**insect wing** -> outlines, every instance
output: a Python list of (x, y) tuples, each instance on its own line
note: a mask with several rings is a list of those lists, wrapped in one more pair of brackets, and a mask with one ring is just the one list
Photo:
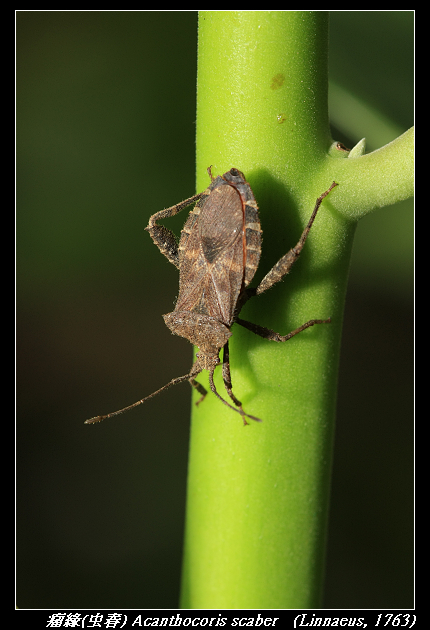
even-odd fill
[(199, 234), (201, 241), (202, 251), (208, 263), (214, 263), (220, 256), (224, 256), (225, 254), (243, 234), (243, 212), (241, 198), (239, 194), (235, 188), (229, 185), (222, 185), (214, 189), (204, 205), (200, 214), (199, 225)]
[(227, 325), (231, 324), (235, 305), (243, 283), (244, 271), (244, 214), (240, 195), (235, 188), (221, 181), (204, 201), (200, 208), (196, 207), (189, 217), (182, 234), (180, 243), (181, 257), (180, 293), (176, 306), (177, 310), (187, 310), (212, 316)]

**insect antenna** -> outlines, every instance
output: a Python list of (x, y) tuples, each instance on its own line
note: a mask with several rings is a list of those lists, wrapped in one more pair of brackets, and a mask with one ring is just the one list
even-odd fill
[(96, 423), (108, 418), (119, 415), (132, 409), (138, 406), (168, 388), (179, 383), (190, 379), (191, 377), (196, 375), (196, 373), (192, 371), (186, 375), (172, 379), (171, 381), (156, 391), (131, 405), (111, 413), (104, 415), (100, 415), (86, 420), (83, 424), (89, 424)]
[(246, 413), (245, 413), (242, 407), (234, 407), (225, 400), (220, 395), (217, 391), (213, 379), (214, 369), (209, 370), (209, 380), (211, 391), (216, 395), (218, 399), (231, 409), (239, 413), (243, 420), (244, 425), (250, 424), (246, 421), (245, 416), (255, 421), (259, 422), (263, 421), (259, 418)]

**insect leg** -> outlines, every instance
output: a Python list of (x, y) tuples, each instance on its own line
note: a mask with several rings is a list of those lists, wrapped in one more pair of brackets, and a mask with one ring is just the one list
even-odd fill
[(212, 165), (207, 168), (207, 170), (208, 174), (212, 182), (215, 178), (212, 174)]
[(308, 321), (293, 331), (285, 335), (281, 335), (274, 331), (265, 327), (237, 318), (235, 322), (246, 328), (252, 332), (266, 339), (278, 342), (284, 342), (306, 329), (316, 324), (331, 323), (331, 319), (323, 320), (318, 320), (316, 319)]
[(199, 383), (193, 378), (190, 378), (189, 381), (192, 386), (201, 394), (201, 398), (194, 404), (198, 405), (203, 401), (207, 394), (207, 390)]
[(223, 404), (224, 404), (241, 415), (244, 425), (249, 425), (245, 418), (247, 417), (256, 421), (261, 422), (261, 419), (251, 415), (247, 414), (243, 411), (242, 407), (237, 408), (232, 406), (225, 400), (220, 396), (216, 389), (213, 378), (214, 369), (209, 370), (209, 381), (211, 390)]
[(159, 211), (150, 217), (148, 225), (145, 230), (149, 232), (152, 239), (164, 256), (179, 269), (179, 262), (178, 245), (177, 240), (173, 232), (162, 225), (158, 225), (156, 221), (173, 216), (199, 199), (207, 192), (200, 193), (184, 201), (169, 208)]
[(233, 401), (236, 406), (242, 408), (242, 404), (235, 396), (232, 391), (232, 386), (230, 369), (229, 356), (229, 347), (228, 340), (224, 347), (223, 354), (222, 374), (225, 388), (229, 396)]
[(263, 293), (270, 288), (276, 283), (280, 281), (289, 271), (299, 256), (305, 243), (319, 208), (324, 199), (337, 184), (334, 181), (328, 190), (326, 190), (317, 200), (312, 215), (297, 244), (284, 255), (274, 266), (263, 279), (256, 289), (256, 294), (258, 295)]

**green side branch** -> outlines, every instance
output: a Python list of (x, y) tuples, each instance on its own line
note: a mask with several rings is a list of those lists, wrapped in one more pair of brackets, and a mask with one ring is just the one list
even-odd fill
[[(312, 318), (331, 319), (332, 323), (312, 327), (284, 343), (267, 342), (235, 324), (230, 349), (233, 390), (247, 412), (264, 420), (243, 428), (240, 416), (225, 407), (210, 394), (192, 414), (185, 544), (181, 604), (184, 608), (318, 608), (322, 590), (342, 316), (356, 220), (376, 208), (411, 196), (413, 181), (413, 130), (386, 146), (365, 156), (358, 146), (351, 154), (335, 147), (329, 131), (327, 103), (328, 16), (326, 12), (290, 11), (209, 11), (200, 13), (197, 97), (197, 192), (208, 186), (207, 166), (218, 176), (234, 166), (244, 172), (259, 203), (264, 242), (257, 283), (287, 250), (295, 245), (312, 212), (317, 197), (335, 181), (339, 184), (323, 202), (299, 260), (286, 280), (258, 298), (249, 300), (240, 317), (286, 334)], [(215, 381), (219, 392), (224, 391), (220, 367)]]

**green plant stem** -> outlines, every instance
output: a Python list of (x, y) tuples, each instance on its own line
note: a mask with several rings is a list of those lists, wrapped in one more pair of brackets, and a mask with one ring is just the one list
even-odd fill
[[(342, 315), (356, 219), (372, 209), (410, 196), (412, 188), (412, 132), (372, 154), (353, 157), (335, 147), (329, 133), (327, 102), (328, 15), (324, 12), (268, 11), (216, 11), (199, 13), (199, 33), (197, 129), (197, 191), (208, 186), (207, 166), (218, 176), (234, 166), (245, 173), (259, 204), (264, 239), (259, 279), (297, 241), (311, 213), (316, 199), (335, 180), (339, 185), (323, 203), (299, 261), (285, 281), (262, 296), (249, 301), (240, 316), (285, 334), (310, 319), (332, 317), (332, 324), (313, 326), (282, 345), (264, 340), (235, 324), (230, 349), (233, 389), (246, 411), (264, 420), (243, 428), (239, 415), (226, 408), (210, 393), (192, 415), (185, 546), (181, 606), (187, 608), (307, 608), (320, 606), (322, 587)], [(220, 368), (215, 380), (219, 392), (224, 392)]]

